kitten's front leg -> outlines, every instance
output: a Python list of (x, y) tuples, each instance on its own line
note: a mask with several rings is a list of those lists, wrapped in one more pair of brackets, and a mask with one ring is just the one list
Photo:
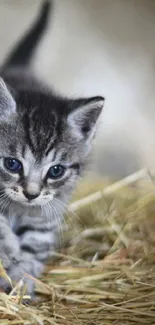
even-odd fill
[[(20, 245), (20, 254), (16, 260), (16, 263), (13, 264), (9, 272), (9, 274), (12, 280), (18, 281), (23, 278), (24, 274), (26, 273), (32, 276), (37, 278), (41, 273), (43, 269), (44, 264), (48, 257), (52, 247), (54, 247), (55, 242), (55, 238), (52, 226), (47, 227), (47, 225), (41, 224), (31, 219), (31, 224), (27, 224), (18, 228), (18, 238)], [(27, 286), (27, 293), (32, 294), (34, 290), (34, 281), (27, 277), (24, 277), (24, 281)]]
[[(7, 219), (4, 215), (0, 214), (0, 259), (7, 273), (9, 273), (9, 271), (12, 267), (12, 265), (16, 264), (17, 257), (20, 255), (20, 247), (19, 242), (16, 236), (12, 231), (9, 224)], [(4, 290), (4, 291), (8, 291), (12, 288), (11, 287), (8, 281), (2, 277), (0, 277), (0, 288)]]
[[(36, 278), (40, 275), (43, 270), (44, 265), (43, 264), (43, 263), (37, 260), (33, 254), (27, 253), (21, 250), (21, 252), (19, 258), (17, 258), (16, 262), (13, 264), (8, 272), (8, 274), (15, 285), (15, 282), (19, 282), (21, 280), (23, 281), (23, 285), (25, 285), (26, 291), (26, 293), (31, 295), (34, 296), (34, 293), (35, 283), (32, 277), (32, 279), (31, 280), (31, 276)], [(30, 278), (29, 276), (30, 274)]]
[[(27, 293), (32, 295), (34, 288), (34, 281), (29, 278), (24, 276), (25, 272), (26, 273), (35, 277), (39, 277), (44, 267), (44, 263), (47, 259), (51, 250), (55, 243), (55, 238), (52, 226), (44, 222), (41, 224), (40, 220), (32, 220), (31, 218), (26, 220), (26, 224), (18, 227), (18, 231), (15, 235), (11, 229), (8, 220), (2, 215), (0, 215), (0, 260), (2, 260), (3, 265), (8, 275), (12, 279), (10, 280), (18, 282), (24, 277), (24, 281), (27, 286)], [(5, 279), (0, 277), (0, 287), (7, 292), (11, 291), (11, 286)]]

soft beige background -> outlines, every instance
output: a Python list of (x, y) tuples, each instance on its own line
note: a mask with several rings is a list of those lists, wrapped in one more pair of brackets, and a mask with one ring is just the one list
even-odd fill
[[(145, 165), (155, 167), (155, 0), (55, 0), (53, 10), (47, 32), (36, 53), (36, 57), (33, 61), (33, 68), (38, 75), (61, 92), (68, 95), (85, 96), (102, 95), (106, 97), (106, 104), (94, 151), (95, 163), (93, 168), (108, 173), (119, 176), (129, 173)], [(0, 42), (1, 46), (0, 61), (4, 58), (10, 47), (23, 33), (30, 25), (37, 14), (41, 0), (0, 0)]]

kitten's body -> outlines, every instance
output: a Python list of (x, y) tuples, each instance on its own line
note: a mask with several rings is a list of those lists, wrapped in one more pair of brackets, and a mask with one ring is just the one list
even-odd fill
[[(56, 243), (56, 230), (62, 219), (64, 209), (69, 199), (78, 177), (84, 165), (91, 146), (97, 120), (102, 110), (103, 104), (103, 98), (99, 97), (84, 99), (69, 99), (63, 98), (53, 92), (40, 82), (30, 75), (29, 70), (21, 65), (27, 63), (24, 57), (19, 61), (20, 65), (18, 66), (15, 53), (20, 54), (22, 42), (13, 55), (6, 62), (1, 70), (0, 91), (0, 225), (0, 257), (10, 277), (14, 280), (18, 281), (23, 277), (24, 273), (28, 273), (35, 277), (39, 276), (43, 268), (43, 264), (47, 259), (50, 252)], [(32, 294), (33, 282), (27, 280), (28, 292)], [(7, 290), (8, 285), (4, 279), (0, 279), (0, 286)], [(45, 25), (47, 16), (44, 11), (44, 15), (39, 17), (45, 19), (42, 29)], [(20, 169), (12, 170), (17, 165)], [(32, 34), (33, 28), (27, 38)], [(30, 60), (30, 52), (27, 59)]]

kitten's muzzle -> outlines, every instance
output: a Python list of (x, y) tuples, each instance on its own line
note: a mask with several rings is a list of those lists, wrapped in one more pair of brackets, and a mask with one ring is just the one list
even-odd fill
[(41, 193), (37, 193), (33, 194), (26, 191), (23, 191), (23, 193), (28, 200), (30, 201), (36, 199), (39, 195)]

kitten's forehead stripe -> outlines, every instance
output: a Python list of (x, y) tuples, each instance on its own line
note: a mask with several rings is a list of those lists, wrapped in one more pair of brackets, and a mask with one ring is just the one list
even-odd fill
[(56, 160), (57, 152), (56, 148), (52, 148), (54, 149), (51, 149), (49, 153), (47, 154), (49, 155), (45, 155), (44, 159), (43, 157), (43, 163), (42, 161), (43, 164), (50, 163)]
[(26, 145), (27, 144), (23, 144), (21, 153), (23, 158), (25, 157)]
[(55, 115), (52, 111), (48, 118), (45, 114), (42, 114), (45, 112), (42, 112), (40, 117), (39, 113), (36, 108), (33, 108), (30, 116), (25, 115), (23, 118), (26, 140), (28, 144), (36, 158), (36, 159), (41, 160), (44, 155), (48, 156), (49, 152), (54, 148), (57, 138), (57, 124), (59, 124), (56, 114)]
[(11, 143), (10, 145), (9, 143), (9, 151), (15, 153), (16, 154), (17, 149), (15, 144)]
[(25, 138), (27, 144), (29, 145), (33, 152), (35, 149), (33, 143), (31, 139), (30, 132), (30, 123), (28, 114), (25, 113), (23, 120), (23, 124), (25, 133), (26, 140)]

